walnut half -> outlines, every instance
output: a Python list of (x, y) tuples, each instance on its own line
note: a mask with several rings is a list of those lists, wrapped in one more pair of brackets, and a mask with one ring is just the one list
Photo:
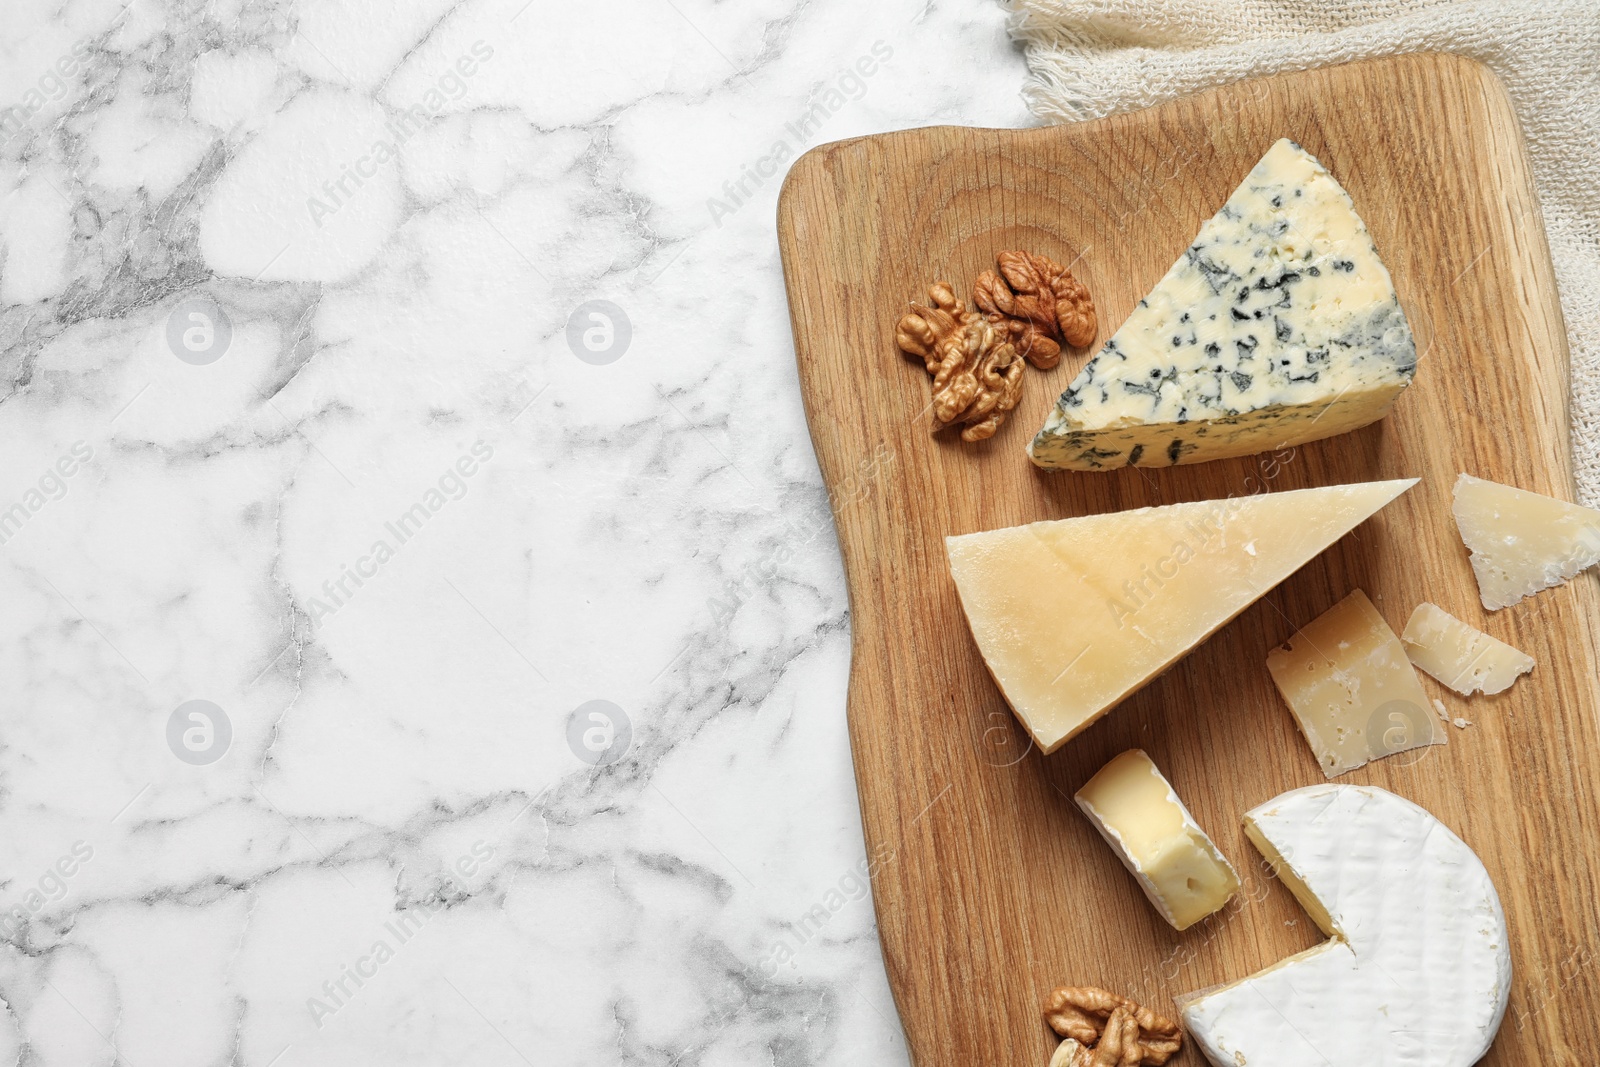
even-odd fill
[(1067, 269), (1044, 255), (1020, 251), (1002, 251), (997, 257), (998, 272), (988, 271), (979, 276), (974, 287), (974, 300), (990, 321), (1006, 332), (1019, 352), (1040, 369), (1050, 369), (1060, 360), (1060, 341), (1075, 348), (1091, 344), (1097, 332), (1097, 319), (1090, 293)]
[[(1044, 1018), (1055, 1032), (1078, 1047), (1065, 1052), (1067, 1063), (1057, 1064), (1053, 1057), (1051, 1067), (1137, 1067), (1142, 1064), (1152, 1067), (1166, 1063), (1182, 1046), (1182, 1034), (1176, 1024), (1126, 998), (1095, 987), (1063, 987), (1055, 990), (1044, 1004)], [(1064, 1056), (1059, 1047), (1055, 1058)]]
[(962, 439), (971, 442), (991, 437), (1020, 399), (1023, 364), (1006, 333), (981, 315), (966, 309), (950, 284), (941, 282), (929, 288), (929, 306), (912, 303), (910, 311), (896, 325), (896, 343), (904, 353), (922, 358), (926, 368), (933, 377), (933, 413), (941, 426), (963, 424)]

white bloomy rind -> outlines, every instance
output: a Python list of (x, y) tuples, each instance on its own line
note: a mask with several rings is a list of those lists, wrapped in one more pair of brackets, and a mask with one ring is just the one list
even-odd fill
[(1241, 886), (1236, 871), (1195, 819), (1168, 780), (1145, 752), (1134, 748), (1112, 759), (1074, 796), (1079, 807), (1137, 881), (1154, 907), (1170, 925), (1181, 932), (1223, 908)]
[(1465, 843), (1423, 808), (1384, 790), (1367, 786), (1323, 785), (1289, 792), (1246, 814), (1246, 831), (1332, 940), (1244, 980), (1188, 999), (1182, 1015), (1191, 1037), (1216, 1067), (1470, 1067), (1487, 1052), (1506, 1012), (1512, 974), (1507, 928), (1498, 894), (1480, 860)]

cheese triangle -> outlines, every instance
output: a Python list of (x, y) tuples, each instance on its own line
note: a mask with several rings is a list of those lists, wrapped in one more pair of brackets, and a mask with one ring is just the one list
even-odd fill
[(1417, 359), (1413, 338), (1390, 276), (1349, 196), (1315, 157), (1285, 138), (1272, 147), (1164, 276), (1066, 390), (1028, 450), (1033, 462), (1044, 468), (1091, 470), (1204, 462), (1313, 441), (1359, 428), (1382, 418), (1414, 376)]
[(1600, 562), (1600, 511), (1463, 474), (1455, 485), (1453, 512), (1464, 543), (1469, 550), (1484, 607), (1491, 610), (1507, 607), (1536, 592), (1565, 583), (1584, 570)]
[(975, 640), (996, 682), (1039, 746), (1049, 753), (1171, 665), (1334, 542), (1417, 483), (1407, 479), (1264, 494), (1044, 522), (946, 539), (952, 575)]
[(1424, 602), (1415, 609), (1401, 636), (1406, 652), (1412, 663), (1458, 694), (1468, 697), (1477, 691), (1491, 696), (1502, 693), (1537, 666), (1534, 659), (1514, 647), (1470, 626), (1432, 603)]

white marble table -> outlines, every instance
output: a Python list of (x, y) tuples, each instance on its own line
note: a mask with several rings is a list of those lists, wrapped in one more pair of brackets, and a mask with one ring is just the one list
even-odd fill
[(1023, 125), (1022, 64), (989, 2), (364, 0), (291, 4), (277, 0), (17, 0), (0, 13), (2, 393), (0, 409), (0, 814), (0, 1064), (137, 1067), (572, 1064), (788, 1065), (904, 1062), (873, 927), (843, 716), (849, 615), (829, 517), (799, 403), (772, 219), (781, 173), (800, 150), (836, 137), (932, 123)]

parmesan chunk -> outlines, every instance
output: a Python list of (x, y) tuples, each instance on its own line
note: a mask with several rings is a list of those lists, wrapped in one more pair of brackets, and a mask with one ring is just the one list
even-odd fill
[(1362, 591), (1358, 590), (1302, 629), (1288, 643), (1269, 654), (1267, 666), (1328, 779), (1352, 771), (1375, 759), (1429, 745), (1446, 743), (1446, 735), (1429, 709), (1428, 699), (1400, 641)]
[(1272, 493), (1057, 520), (946, 538), (951, 573), (975, 641), (995, 681), (1042, 751), (1051, 752), (1185, 655), (1295, 571), (1414, 485), (1414, 480), (1394, 480)]
[(1413, 664), (1464, 697), (1479, 691), (1491, 695), (1505, 691), (1521, 676), (1532, 671), (1536, 664), (1531, 657), (1511, 646), (1470, 626), (1434, 605), (1425, 602), (1415, 609), (1402, 635), (1407, 654)]
[(1600, 511), (1463, 474), (1456, 481), (1453, 512), (1463, 541), (1469, 550), (1484, 607), (1491, 610), (1512, 606), (1529, 595), (1564, 583), (1600, 561)]

